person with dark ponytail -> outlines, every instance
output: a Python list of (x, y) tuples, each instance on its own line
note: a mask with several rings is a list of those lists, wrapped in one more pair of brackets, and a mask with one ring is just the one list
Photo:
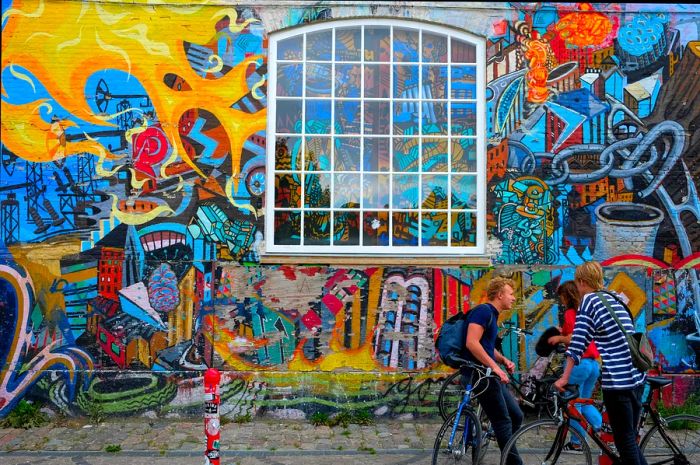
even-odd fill
[[(561, 327), (561, 335), (549, 337), (548, 343), (552, 345), (562, 343), (568, 346), (571, 340), (580, 300), (579, 291), (573, 281), (566, 281), (560, 285), (557, 291), (561, 307), (563, 307), (563, 317), (560, 321)], [(581, 357), (580, 363), (574, 366), (571, 372), (569, 382), (578, 386), (581, 398), (591, 398), (597, 381), (600, 375), (600, 368), (597, 361), (600, 355), (596, 347), (595, 342), (591, 342)], [(576, 404), (576, 408), (581, 412), (595, 431), (600, 430), (602, 423), (602, 416), (596, 407), (590, 404)], [(565, 446), (564, 450), (573, 451), (582, 451), (582, 446), (576, 436), (572, 435), (571, 440)], [(587, 437), (578, 421), (572, 420), (571, 424), (583, 437)]]

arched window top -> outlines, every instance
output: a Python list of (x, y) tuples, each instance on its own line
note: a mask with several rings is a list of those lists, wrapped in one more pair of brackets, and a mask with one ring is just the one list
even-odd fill
[(275, 32), (271, 34), (276, 46), (275, 59), (279, 61), (299, 61), (382, 62), (423, 63), (454, 63), (477, 64), (477, 56), (483, 55), (485, 40), (478, 36), (452, 28), (413, 20), (370, 18), (325, 21)]
[(267, 184), (266, 250), (272, 253), (483, 254), (485, 247), (485, 72), (485, 41), (480, 37), (450, 28), (421, 22), (395, 19), (362, 18), (326, 21), (270, 34), (268, 139)]

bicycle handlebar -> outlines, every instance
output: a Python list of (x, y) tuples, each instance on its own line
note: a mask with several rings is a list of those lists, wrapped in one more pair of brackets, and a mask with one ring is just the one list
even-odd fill
[(532, 335), (533, 333), (532, 331), (520, 328), (514, 325), (516, 324), (510, 321), (505, 321), (507, 322), (503, 322), (500, 326), (502, 330), (503, 329), (509, 332), (513, 332), (517, 334), (523, 334)]
[(565, 387), (565, 391), (560, 392), (553, 384), (551, 388), (554, 393), (563, 403), (567, 403), (574, 399), (578, 398), (580, 395), (578, 386), (574, 384), (567, 384)]

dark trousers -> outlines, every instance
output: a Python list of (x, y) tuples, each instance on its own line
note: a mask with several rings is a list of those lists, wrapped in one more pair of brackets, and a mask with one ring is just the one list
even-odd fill
[[(480, 404), (490, 421), (500, 450), (503, 451), (506, 444), (516, 430), (521, 426), (523, 419), (523, 414), (518, 404), (509, 391), (506, 385), (494, 379), (488, 379), (486, 389), (483, 385), (483, 381), (474, 387), (474, 394), (479, 394), (477, 398)], [(514, 447), (509, 455), (507, 465), (521, 465), (522, 461)], [(463, 382), (469, 379), (468, 375), (463, 377)]]
[(637, 440), (637, 429), (642, 409), (641, 398), (644, 387), (643, 385), (637, 388), (621, 390), (603, 390), (603, 398), (614, 437), (615, 445), (621, 457), (621, 461), (626, 465), (648, 465), (641, 452)]

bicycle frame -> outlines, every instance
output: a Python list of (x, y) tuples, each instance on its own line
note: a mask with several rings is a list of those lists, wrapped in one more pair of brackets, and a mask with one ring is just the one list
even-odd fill
[[(576, 409), (576, 404), (585, 405), (593, 405), (599, 402), (593, 399), (585, 398), (577, 398), (568, 402), (565, 410), (561, 410), (561, 419), (564, 423), (560, 427), (552, 447), (550, 450), (550, 455), (556, 451), (556, 457), (560, 454), (567, 436), (571, 420), (577, 420), (586, 433), (596, 444), (612, 461), (614, 465), (624, 465), (619, 455), (611, 449), (607, 442), (602, 439), (599, 433), (595, 432), (592, 427), (581, 413)], [(649, 415), (651, 414), (652, 424), (657, 426), (663, 439), (672, 450), (674, 454), (683, 454), (680, 449), (666, 432), (663, 420), (655, 409), (651, 406), (654, 389), (650, 389), (649, 394), (642, 404), (642, 409), (637, 429), (638, 441), (640, 438), (640, 433)], [(661, 465), (674, 462), (676, 458), (672, 457), (658, 462), (649, 463), (649, 465)]]
[[(470, 382), (466, 387), (463, 397), (458, 407), (457, 412), (450, 436), (448, 443), (448, 448), (453, 449), (454, 441), (460, 422), (462, 414), (465, 408), (470, 408), (469, 404), (471, 400), (472, 385)], [(464, 432), (461, 440), (465, 444), (471, 439), (471, 429), (469, 424), (469, 417), (465, 417)]]

